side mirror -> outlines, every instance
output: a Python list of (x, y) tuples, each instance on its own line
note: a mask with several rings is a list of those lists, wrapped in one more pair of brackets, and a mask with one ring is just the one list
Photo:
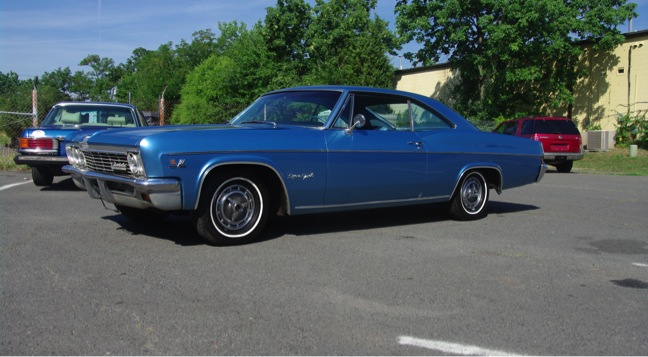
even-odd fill
[(346, 131), (347, 133), (351, 133), (357, 128), (362, 128), (364, 127), (366, 123), (366, 119), (364, 115), (362, 114), (356, 114), (353, 118), (352, 122), (352, 126), (348, 129)]

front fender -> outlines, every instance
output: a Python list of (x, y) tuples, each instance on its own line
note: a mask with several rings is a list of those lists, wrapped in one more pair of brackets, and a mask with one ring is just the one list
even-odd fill
[(284, 175), (277, 167), (279, 166), (267, 158), (263, 157), (248, 155), (241, 155), (239, 156), (214, 159), (204, 165), (199, 175), (194, 183), (196, 189), (191, 191), (196, 193), (196, 195), (191, 197), (187, 197), (187, 202), (189, 206), (193, 202), (192, 210), (197, 209), (202, 191), (206, 184), (206, 180), (212, 172), (224, 167), (237, 165), (238, 166), (263, 167), (269, 169), (274, 172), (283, 187), (284, 192), (288, 193), (285, 183), (283, 179)]

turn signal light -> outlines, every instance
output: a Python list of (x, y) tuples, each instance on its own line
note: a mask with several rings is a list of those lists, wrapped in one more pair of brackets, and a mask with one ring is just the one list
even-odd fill
[(58, 143), (57, 140), (50, 138), (20, 138), (20, 149), (49, 150), (57, 150)]

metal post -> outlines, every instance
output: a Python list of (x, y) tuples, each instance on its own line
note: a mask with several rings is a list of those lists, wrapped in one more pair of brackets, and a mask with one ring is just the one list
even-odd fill
[(37, 127), (38, 125), (38, 120), (37, 101), (37, 89), (34, 87), (32, 91), (32, 115), (33, 113), (32, 120), (32, 127)]
[(159, 124), (160, 126), (164, 126), (165, 124), (165, 112), (164, 97), (164, 93), (166, 89), (167, 88), (165, 88), (160, 97), (159, 106), (159, 113), (160, 117)]

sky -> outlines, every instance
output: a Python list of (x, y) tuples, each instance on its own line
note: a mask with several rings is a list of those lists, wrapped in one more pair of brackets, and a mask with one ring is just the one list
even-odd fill
[[(137, 47), (153, 50), (168, 42), (179, 44), (181, 40), (191, 42), (193, 33), (200, 30), (211, 29), (218, 36), (218, 23), (235, 21), (246, 23), (248, 28), (265, 17), (266, 8), (276, 6), (276, 0), (245, 0), (229, 1), (207, 0), (0, 0), (0, 73), (14, 71), (22, 81), (61, 68), (69, 67), (73, 71), (83, 70), (87, 72), (88, 67), (81, 67), (77, 64), (88, 55), (93, 54), (113, 59), (116, 64), (125, 63)], [(648, 30), (648, 0), (635, 0), (639, 17), (633, 20), (632, 31)], [(391, 29), (395, 30), (394, 0), (378, 0), (376, 14), (388, 22)], [(394, 56), (391, 61), (394, 66), (411, 67), (408, 61)], [(402, 52), (415, 51), (419, 46), (414, 43), (405, 46)], [(629, 24), (618, 27), (623, 32), (629, 32)]]

